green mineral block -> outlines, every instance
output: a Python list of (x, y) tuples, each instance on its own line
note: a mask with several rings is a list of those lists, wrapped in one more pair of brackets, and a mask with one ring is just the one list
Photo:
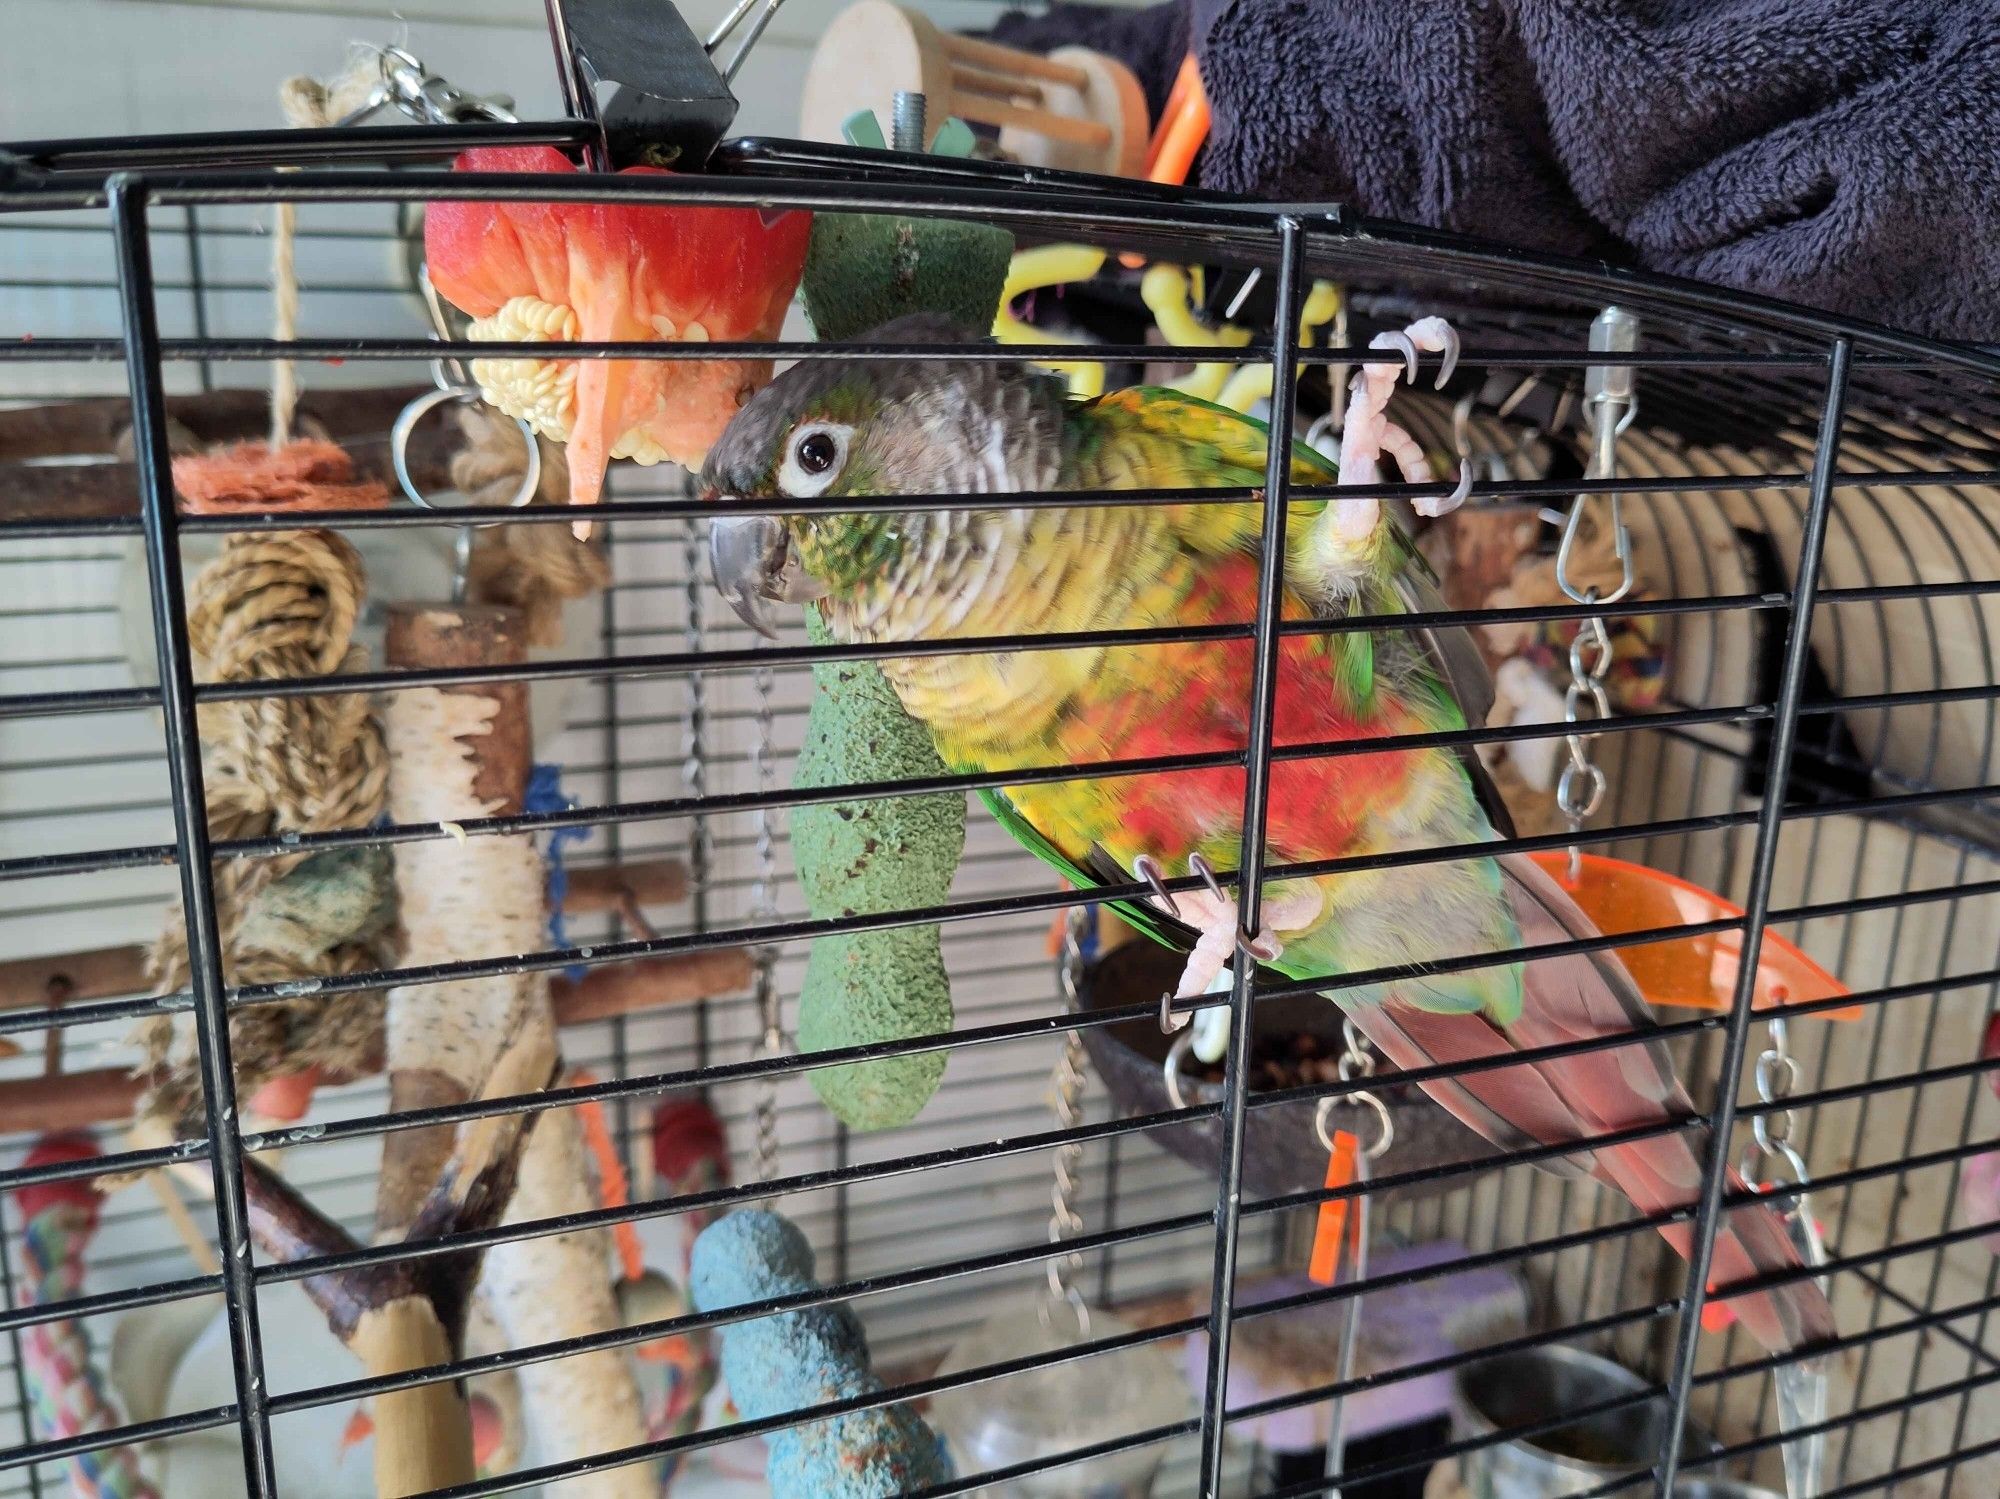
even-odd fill
[(1003, 230), (980, 224), (887, 215), (821, 214), (815, 217), (802, 282), (803, 304), (817, 337), (823, 341), (851, 340), (895, 318), (917, 311), (942, 312), (983, 333), (993, 326), (1014, 248), (1013, 237)]
[[(812, 946), (801, 990), (797, 1034), (799, 1049), (806, 1053), (949, 1031), (953, 1018), (948, 979), (941, 956), (936, 926), (836, 934), (818, 939)], [(816, 1093), (833, 1114), (854, 1130), (868, 1131), (903, 1125), (916, 1117), (939, 1086), (947, 1062), (944, 1051), (928, 1051), (816, 1070), (809, 1075)]]
[[(812, 915), (824, 917), (904, 910), (939, 904), (947, 898), (964, 843), (965, 800), (960, 792), (798, 807), (791, 816), (791, 836), (798, 875)], [(823, 937), (814, 943), (801, 989), (798, 1042), (808, 1052), (949, 1031), (953, 1007), (935, 925)], [(946, 772), (927, 730), (908, 715), (878, 668), (870, 662), (836, 662), (815, 666), (816, 688), (793, 782), (803, 788), (940, 776)], [(945, 1065), (942, 1052), (859, 1063), (812, 1073), (814, 1086), (829, 1108), (851, 1128), (870, 1130), (905, 1123), (917, 1114), (937, 1088)], [(830, 638), (815, 613), (807, 611), (808, 638), (823, 644)]]
[[(874, 913), (932, 905), (946, 900), (964, 845), (965, 799), (961, 792), (798, 807), (790, 817), (797, 874), (815, 917)], [(870, 661), (821, 663), (813, 668), (816, 688), (794, 774), (794, 786), (803, 788), (945, 776), (947, 772), (926, 729), (908, 715), (878, 667)], [(809, 611), (807, 636), (819, 645), (831, 639)]]

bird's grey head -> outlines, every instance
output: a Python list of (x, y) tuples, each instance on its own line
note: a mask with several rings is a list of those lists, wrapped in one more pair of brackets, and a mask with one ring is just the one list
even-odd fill
[[(946, 317), (921, 312), (887, 323), (865, 335), (866, 356), (804, 360), (776, 378), (745, 405), (711, 449), (700, 476), (700, 495), (716, 500), (791, 499), (827, 503), (851, 496), (990, 493), (1051, 483), (1060, 425), (1060, 384), (1019, 364), (882, 355), (879, 348), (976, 344), (977, 336)], [(861, 588), (892, 565), (900, 548), (925, 531), (923, 517), (888, 514), (830, 514), (821, 509), (806, 514), (719, 517), (711, 527), (711, 567), (717, 586), (740, 616), (764, 634), (774, 634), (773, 602), (796, 602)]]

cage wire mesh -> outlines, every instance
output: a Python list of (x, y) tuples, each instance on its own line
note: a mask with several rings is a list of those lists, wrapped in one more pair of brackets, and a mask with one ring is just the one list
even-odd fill
[[(1737, 1161), (1757, 1121), (1785, 1116), (1810, 1177), (1840, 1334), (1828, 1413), (1828, 1494), (1991, 1494), (2000, 1475), (1996, 1258), (1956, 1205), (1966, 1165), (2000, 1140), (1985, 1031), (2000, 1005), (2000, 868), (1996, 868), (1994, 594), (2000, 587), (2000, 360), (1715, 292), (1312, 213), (980, 168), (877, 166), (819, 148), (756, 141), (724, 149), (706, 178), (483, 182), (549, 200), (748, 204), (953, 215), (1262, 275), (1249, 305), (1274, 333), (1239, 351), (1102, 348), (1116, 363), (1256, 362), (1293, 343), (1304, 284), (1323, 277), (1347, 289), (1347, 343), (1310, 351), (1301, 380), (1301, 426), (1374, 330), (1438, 312), (1461, 330), (1475, 403), (1407, 395), (1398, 412), (1430, 445), (1481, 465), (1469, 509), (1554, 537), (1539, 511), (1619, 491), (1649, 590), (1602, 613), (1655, 622), (1667, 662), (1657, 701), (1606, 722), (1591, 743), (1610, 790), (1576, 841), (1684, 877), (1746, 908), (1743, 931), (1788, 937), (1848, 985), (1856, 1018), (1792, 1017), (1790, 1097), (1759, 1095), (1764, 1013), (1662, 1010), (1708, 1166), (1705, 1200), (1669, 1217), (1713, 1238), (1721, 1165)], [(129, 1023), (155, 1004), (124, 989), (64, 993), (45, 957), (148, 939), (200, 839), (189, 649), (177, 612), (156, 641), (141, 602), (239, 522), (177, 518), (164, 472), (164, 395), (258, 386), (268, 361), (260, 226), (273, 201), (300, 201), (301, 360), (339, 360), (381, 382), (422, 382), (422, 306), (381, 250), (406, 242), (414, 207), (464, 190), (422, 169), (474, 138), (591, 143), (576, 121), (548, 125), (26, 148), (0, 199), (15, 243), (35, 243), (68, 320), (5, 330), (9, 404), (134, 391), (131, 492), (101, 513), (10, 506), (0, 523), (5, 960), (39, 988), (0, 1017), (23, 1050), (0, 1065), (10, 1087), (130, 1067)], [(1256, 1193), (1154, 1147), (1159, 1124), (1196, 1123), (1238, 1143), (1276, 1106), (1353, 1090), (1346, 1082), (1264, 1093), (1235, 1045), (1216, 1101), (1135, 1119), (1091, 1074), (1073, 1131), (1048, 1115), (1045, 1082), (1069, 1028), (1151, 1023), (1120, 1010), (1065, 1015), (1044, 943), (1068, 897), (994, 825), (974, 816), (943, 931), (957, 1012), (944, 1088), (912, 1125), (859, 1136), (836, 1126), (805, 1083), (813, 1057), (752, 1060), (763, 1025), (748, 991), (563, 1031), (564, 1063), (592, 1074), (630, 1168), (640, 1168), (651, 1102), (701, 1089), (727, 1120), (740, 1172), (714, 1206), (759, 1200), (748, 1166), (761, 1078), (777, 1077), (775, 1182), (819, 1254), (819, 1278), (863, 1318), (888, 1392), (938, 1393), (943, 1350), (1041, 1278), (1052, 1153), (1081, 1142), (1082, 1283), (1093, 1303), (1139, 1316), (1137, 1340), (1238, 1342), (1348, 1288), (1252, 1304), (1238, 1294), (1263, 1272), (1292, 1267), (1322, 1192)], [(480, 970), (551, 969), (774, 940), (778, 995), (797, 995), (811, 924), (780, 836), (773, 910), (757, 911), (758, 809), (799, 800), (760, 782), (757, 670), (771, 671), (770, 783), (788, 785), (816, 655), (796, 630), (766, 650), (710, 594), (699, 547), (703, 505), (665, 471), (621, 468), (605, 509), (614, 579), (534, 671), (538, 758), (558, 762), (588, 837), (569, 867), (678, 858), (694, 878), (683, 905), (573, 919), (564, 948), (483, 955)], [(108, 1125), (96, 1167), (8, 1165), (6, 1188), (168, 1162), (212, 1167), (223, 1207), (194, 1206), (220, 1267), (192, 1263), (152, 1194), (129, 1188), (107, 1199), (82, 1301), (37, 1306), (23, 1295), (24, 1224), (9, 1206), (0, 1473), (9, 1493), (64, 1493), (68, 1456), (132, 1440), (148, 1451), (200, 1432), (246, 1446), (249, 1491), (271, 1493), (268, 1447), (319, 1439), (365, 1391), (250, 1328), (284, 1327), (296, 1273), (247, 1252), (237, 1150), (272, 1158), (323, 1213), (366, 1235), (390, 1105), (379, 1080), (321, 1091), (304, 1130), (256, 1130), (226, 1089), (192, 1146), (130, 1146)], [(1530, 1320), (1484, 1336), (1611, 1353), (1644, 1382), (1624, 1403), (1652, 1400), (1718, 1440), (1594, 1491), (1651, 1493), (1669, 1468), (1778, 1480), (1774, 1361), (1735, 1328), (1694, 1337), (1704, 1298), (1643, 1216), (1594, 1183), (1556, 1180), (1507, 1150), (1480, 1148), (1470, 1162), (1413, 1169), (1375, 1191), (1378, 1245), (1460, 1244), (1468, 1258), (1377, 1273), (1370, 1288), (1430, 1287), (1497, 1266), (1526, 1279)], [(218, 1376), (121, 1428), (48, 1438), (31, 1423), (23, 1339), (68, 1312), (106, 1349), (118, 1317), (202, 1305)], [(1118, 1440), (1167, 1450), (1155, 1493), (1299, 1494), (1332, 1486), (1258, 1448), (1252, 1419), (1449, 1373), (1479, 1356), (1475, 1345), (1225, 1411), (1219, 1360), (1192, 1354), (1189, 1418)], [(371, 563), (435, 579), (450, 524), (401, 509), (337, 518)], [(1640, 403), (1611, 480), (1586, 480), (1585, 371), (1631, 369)], [(1585, 618), (1591, 607), (1454, 597), (1452, 624), (1517, 628)], [(1370, 1488), (1521, 1435), (1508, 1429), (1350, 1471), (1343, 1492)], [(273, 999), (199, 964), (191, 990), (170, 999), (216, 1029), (226, 1009)], [(1640, 318), (1639, 353), (1591, 353), (1590, 324), (1611, 303)], [(681, 1203), (644, 1202), (635, 1219), (648, 1249), (667, 1253)], [(1562, 744), (1559, 722), (1464, 735), (1519, 747)], [(735, 1434), (718, 1426), (604, 1460), (713, 1448)], [(563, 1475), (531, 1465), (455, 1492), (508, 1493)], [(1572, 840), (1554, 814), (1519, 845), (1558, 851)], [(1246, 599), (1239, 635), (1269, 644), (1274, 624)], [(387, 693), (449, 677), (406, 672), (372, 680)], [(1269, 767), (1270, 735), (1253, 731), (1249, 765)]]

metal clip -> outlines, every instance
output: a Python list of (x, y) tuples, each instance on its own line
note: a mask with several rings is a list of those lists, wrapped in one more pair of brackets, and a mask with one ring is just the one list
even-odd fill
[[(1633, 423), (1637, 410), (1634, 371), (1629, 365), (1591, 366), (1587, 372), (1585, 404), (1591, 415), (1593, 438), (1592, 457), (1585, 476), (1594, 479), (1612, 478), (1616, 471), (1616, 439)], [(1588, 587), (1580, 587), (1570, 578), (1570, 563), (1588, 496), (1577, 495), (1566, 519), (1555, 565), (1556, 580), (1566, 596), (1576, 603), (1613, 603), (1627, 596), (1635, 581), (1629, 534), (1622, 521), (1621, 495), (1610, 494), (1610, 515), (1615, 553), (1621, 565), (1621, 580), (1614, 590), (1592, 596)], [(1588, 346), (1594, 352), (1631, 352), (1638, 346), (1639, 320), (1617, 306), (1605, 309), (1592, 324)]]
[(387, 47), (379, 53), (381, 81), (363, 106), (335, 123), (341, 126), (356, 125), (388, 106), (417, 122), (427, 124), (458, 124), (476, 121), (518, 123), (510, 95), (477, 96), (468, 93), (433, 72), (419, 59), (402, 47)]

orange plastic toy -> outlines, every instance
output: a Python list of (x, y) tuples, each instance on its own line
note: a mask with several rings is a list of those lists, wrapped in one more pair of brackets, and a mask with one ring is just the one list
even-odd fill
[[(1211, 123), (1210, 106), (1201, 80), (1196, 56), (1190, 51), (1179, 70), (1147, 150), (1144, 175), (1149, 182), (1178, 186), (1184, 184), (1194, 159), (1207, 137)], [(1144, 256), (1128, 251), (1120, 256), (1121, 263), (1133, 270), (1144, 263)]]
[[(1581, 854), (1578, 880), (1569, 880), (1569, 853), (1557, 849), (1532, 855), (1602, 932), (1610, 936), (1743, 917), (1743, 910), (1700, 886), (1640, 864), (1589, 853)], [(1741, 964), (1742, 932), (1733, 930), (1667, 939), (1618, 949), (1620, 957), (1650, 1004), (1726, 1010), (1731, 1003)], [(1841, 997), (1851, 992), (1793, 944), (1767, 929), (1760, 950), (1752, 1008), (1762, 1010)], [(1825, 1019), (1858, 1019), (1859, 1006), (1818, 1012)]]

